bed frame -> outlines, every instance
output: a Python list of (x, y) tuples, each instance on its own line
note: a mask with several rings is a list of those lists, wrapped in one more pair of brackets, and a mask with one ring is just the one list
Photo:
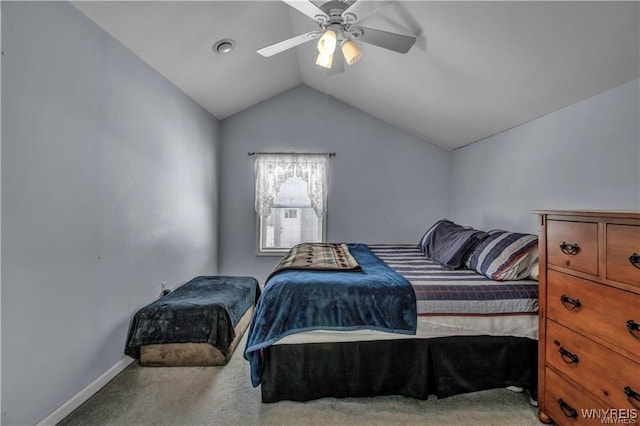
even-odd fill
[[(426, 400), (431, 394), (441, 398), (459, 394), (512, 386), (526, 388), (535, 399), (537, 386), (538, 341), (527, 333), (512, 335), (491, 335), (484, 328), (479, 328), (481, 335), (455, 332), (446, 337), (424, 336), (408, 336), (385, 340), (367, 340), (317, 343), (283, 342), (262, 347), (261, 378), (262, 402), (273, 402), (283, 400), (306, 401), (326, 397), (363, 397), (387, 395), (399, 395)], [(426, 258), (413, 246), (373, 246), (373, 252), (383, 261), (410, 280), (416, 291), (416, 305), (428, 302), (430, 313), (436, 316), (501, 315), (534, 315), (537, 307), (537, 283), (531, 281), (495, 283), (473, 271), (457, 271), (450, 273)], [(487, 301), (518, 299), (522, 304), (512, 304), (509, 310), (496, 311)], [(439, 298), (444, 289), (451, 286), (455, 289), (453, 298)], [(485, 297), (487, 290), (495, 299)]]
[(464, 393), (510, 386), (517, 386), (528, 390), (532, 396), (536, 396), (537, 358), (537, 341), (528, 338), (503, 336), (456, 336), (425, 339), (406, 339), (375, 341), (273, 345), (264, 349), (263, 369), (261, 390), (263, 403), (283, 400), (306, 401), (326, 397), (360, 397), (384, 395), (399, 395), (426, 400), (430, 394), (441, 398)]
[(254, 306), (252, 303), (243, 315), (234, 328), (235, 337), (230, 343), (226, 355), (219, 349), (208, 343), (172, 343), (144, 345), (140, 346), (140, 365), (147, 367), (201, 366), (221, 366), (226, 365), (229, 361), (250, 323), (254, 310)]

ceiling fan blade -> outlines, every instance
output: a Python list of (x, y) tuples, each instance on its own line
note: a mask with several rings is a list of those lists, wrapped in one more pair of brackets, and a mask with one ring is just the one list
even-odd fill
[(387, 49), (400, 53), (407, 53), (416, 41), (416, 37), (394, 33), (363, 27), (357, 27), (362, 30), (363, 34), (355, 40), (375, 45)]
[(344, 67), (345, 61), (344, 57), (341, 47), (337, 46), (334, 52), (333, 57), (332, 68), (327, 71), (327, 75), (336, 75), (342, 73), (345, 69), (345, 65)]
[(295, 37), (282, 41), (269, 46), (263, 47), (256, 52), (265, 57), (269, 57), (287, 50), (319, 37), (320, 32), (316, 31), (312, 31), (307, 33), (299, 35)]
[(353, 24), (362, 20), (369, 16), (376, 11), (385, 7), (394, 2), (392, 1), (394, 0), (378, 1), (362, 0), (358, 0), (344, 11), (341, 15), (347, 19), (344, 15), (353, 15), (355, 20), (353, 22), (349, 21), (349, 23)]
[(298, 11), (315, 20), (317, 20), (318, 15), (325, 18), (325, 22), (328, 21), (329, 17), (328, 15), (309, 0), (282, 0), (282, 1)]

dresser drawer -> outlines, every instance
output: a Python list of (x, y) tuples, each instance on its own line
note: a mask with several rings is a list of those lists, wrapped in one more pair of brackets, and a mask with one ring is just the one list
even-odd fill
[[(640, 287), (640, 226), (611, 224), (607, 224), (606, 241), (606, 278), (611, 280), (634, 285)], [(637, 257), (631, 257), (635, 254)]]
[(625, 395), (625, 388), (640, 393), (640, 365), (635, 363), (600, 345), (552, 321), (547, 321), (547, 335), (546, 358), (548, 365), (552, 366), (566, 377), (579, 384), (606, 403), (610, 407), (631, 409), (635, 408), (629, 401)]
[(597, 223), (548, 220), (547, 225), (547, 259), (549, 264), (582, 272), (596, 276), (598, 275), (598, 227)]
[(547, 273), (547, 317), (557, 321), (584, 335), (595, 336), (637, 357), (640, 352), (640, 330), (633, 330), (636, 326), (640, 327), (640, 295), (624, 291), (558, 272), (550, 270)]
[(544, 396), (544, 406), (546, 411), (558, 425), (568, 425), (572, 424), (581, 425), (603, 425), (599, 418), (586, 418), (588, 417), (597, 417), (584, 414), (596, 412), (600, 413), (609, 408), (604, 404), (591, 396), (581, 388), (573, 384), (568, 382), (550, 368), (545, 369), (546, 390)]

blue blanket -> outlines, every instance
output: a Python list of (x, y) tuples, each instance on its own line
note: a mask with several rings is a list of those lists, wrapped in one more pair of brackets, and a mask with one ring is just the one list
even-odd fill
[(261, 349), (271, 345), (287, 335), (314, 330), (346, 330), (369, 329), (401, 334), (415, 334), (417, 321), (415, 293), (407, 280), (384, 263), (363, 244), (349, 244), (349, 249), (362, 268), (360, 272), (305, 271), (285, 270), (275, 275), (266, 283), (264, 291), (258, 302), (248, 336), (244, 356), (250, 363), (252, 385), (257, 387), (261, 381)]
[(235, 337), (234, 328), (242, 316), (259, 295), (258, 283), (255, 278), (249, 277), (215, 276), (198, 276), (162, 298), (140, 309), (132, 319), (125, 350), (125, 354), (135, 358), (140, 357), (140, 346), (144, 345), (174, 343), (208, 343), (217, 348), (226, 356), (231, 343)]

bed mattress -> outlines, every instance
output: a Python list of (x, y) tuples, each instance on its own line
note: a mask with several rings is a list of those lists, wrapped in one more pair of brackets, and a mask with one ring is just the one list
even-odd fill
[(364, 341), (410, 339), (420, 339), (455, 336), (478, 336), (483, 335), (523, 337), (538, 340), (538, 317), (534, 315), (513, 315), (511, 316), (477, 317), (469, 316), (450, 316), (418, 317), (416, 335), (403, 335), (372, 330), (352, 330), (348, 331), (316, 330), (288, 335), (273, 344), (291, 344)]
[(348, 331), (316, 330), (286, 336), (274, 344), (290, 344), (336, 342), (344, 342), (460, 336), (474, 336), (483, 335), (524, 337), (537, 340), (538, 334), (538, 281), (526, 280), (497, 282), (488, 279), (470, 270), (446, 270), (436, 263), (427, 259), (415, 245), (369, 245), (370, 250), (392, 268), (409, 280), (415, 291), (418, 318), (416, 335), (402, 335), (373, 330), (352, 330)]

